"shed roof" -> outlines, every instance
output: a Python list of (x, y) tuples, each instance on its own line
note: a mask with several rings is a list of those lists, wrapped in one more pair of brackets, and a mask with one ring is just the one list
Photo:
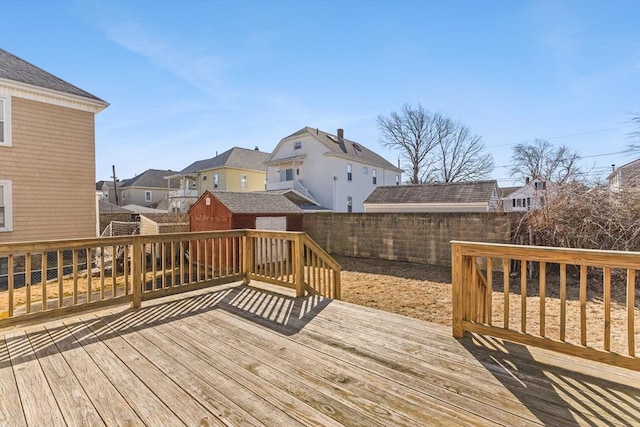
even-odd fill
[(107, 202), (108, 201), (99, 200), (99, 212), (100, 214), (111, 213), (121, 213), (134, 214), (135, 212), (120, 206)]
[(366, 204), (378, 204), (429, 203), (482, 203), (489, 202), (492, 197), (497, 186), (497, 181), (493, 180), (486, 181), (451, 183), (421, 184), (412, 185), (392, 186), (377, 187), (364, 202)]
[(360, 143), (344, 138), (340, 138), (337, 136), (321, 130), (307, 126), (292, 134), (282, 139), (281, 142), (285, 140), (310, 135), (316, 139), (329, 149), (329, 154), (353, 160), (361, 163), (401, 172), (402, 170), (398, 168), (381, 156), (366, 147)]
[(238, 147), (234, 147), (212, 158), (196, 161), (179, 172), (182, 174), (195, 173), (200, 171), (224, 167), (231, 167), (250, 170), (266, 171), (265, 160), (269, 157), (269, 153)]
[(172, 170), (162, 170), (150, 169), (136, 176), (135, 177), (121, 181), (119, 188), (135, 187), (156, 188), (167, 188), (170, 184), (172, 188), (177, 189), (181, 185), (177, 182), (167, 182), (165, 177), (174, 173)]
[(38, 67), (0, 48), (0, 79), (6, 79), (43, 88), (86, 98), (105, 103), (103, 100), (73, 85)]
[(201, 196), (203, 197), (208, 194), (216, 198), (233, 213), (260, 214), (272, 214), (303, 213), (301, 209), (282, 194), (274, 194), (259, 192), (232, 192), (216, 191), (212, 193), (207, 191)]

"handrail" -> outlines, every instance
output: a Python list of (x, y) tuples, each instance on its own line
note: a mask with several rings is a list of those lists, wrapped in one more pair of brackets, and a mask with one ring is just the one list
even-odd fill
[[(453, 336), (460, 339), (466, 331), (495, 336), (513, 341), (534, 345), (559, 352), (628, 368), (640, 370), (635, 338), (637, 309), (635, 303), (637, 270), (640, 270), (640, 252), (626, 252), (528, 246), (452, 241)], [(624, 308), (624, 321), (616, 321), (611, 314), (612, 298), (615, 294), (625, 300), (619, 302)], [(573, 286), (567, 272), (569, 266), (575, 266), (578, 278)], [(588, 293), (602, 299), (602, 304), (587, 300)], [(503, 312), (494, 312), (495, 302), (502, 302)], [(620, 336), (611, 332), (626, 329), (626, 333)], [(601, 276), (602, 289), (593, 279)], [(587, 334), (596, 328), (603, 328), (596, 334)], [(492, 286), (496, 286), (502, 293), (493, 293)], [(573, 302), (568, 295), (577, 294)], [(554, 308), (558, 315), (549, 315)], [(520, 265), (513, 270), (513, 263)], [(589, 289), (595, 284), (598, 289)], [(493, 262), (499, 258), (503, 262)], [(512, 283), (512, 278), (520, 283)]]
[[(10, 243), (0, 243), (0, 326), (108, 305), (129, 302), (135, 309), (145, 300), (228, 282), (257, 280), (295, 289), (298, 296), (302, 296), (307, 292), (317, 293), (332, 298), (339, 298), (340, 266), (304, 233), (252, 230), (229, 230), (94, 238)], [(313, 278), (305, 277), (305, 268), (315, 268)], [(319, 276), (328, 277), (327, 281), (318, 280)]]

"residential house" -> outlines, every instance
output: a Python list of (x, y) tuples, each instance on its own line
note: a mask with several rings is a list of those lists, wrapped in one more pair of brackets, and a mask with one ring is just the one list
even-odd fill
[(619, 192), (625, 190), (636, 189), (640, 189), (640, 158), (639, 158), (615, 169), (607, 178), (611, 192)]
[(365, 212), (370, 213), (432, 213), (455, 212), (493, 212), (498, 210), (499, 201), (497, 181), (493, 180), (486, 181), (447, 183), (419, 184), (409, 185), (377, 187), (364, 202)]
[(115, 185), (113, 181), (101, 180), (96, 183), (96, 192), (98, 196), (100, 201), (105, 201), (112, 204), (118, 205), (118, 201), (116, 196)]
[(177, 181), (166, 180), (165, 177), (175, 173), (170, 170), (165, 170), (149, 169), (141, 174), (129, 179), (122, 180), (118, 185), (119, 205), (135, 205), (154, 208), (163, 208), (166, 213), (168, 195), (170, 191), (179, 188)]
[(92, 237), (96, 237), (97, 203), (95, 189), (95, 115), (107, 107), (109, 103), (0, 48), (0, 242)]
[(288, 189), (307, 199), (310, 203), (339, 212), (364, 212), (363, 202), (375, 188), (382, 186), (400, 185), (402, 171), (379, 155), (359, 143), (344, 138), (344, 132), (342, 128), (334, 135), (315, 128), (305, 127), (281, 140), (267, 160), (267, 191)]
[(170, 194), (170, 209), (174, 212), (186, 212), (204, 191), (213, 191), (253, 192), (265, 190), (266, 171), (265, 160), (269, 157), (269, 153), (259, 151), (257, 147), (252, 150), (238, 147), (234, 147), (212, 158), (196, 161), (179, 172), (166, 178), (178, 178), (180, 182), (180, 188)]
[(500, 194), (503, 212), (525, 212), (531, 210), (536, 210), (541, 208), (546, 197), (549, 197), (549, 190), (554, 186), (551, 182), (543, 178), (536, 178), (532, 179), (527, 178), (524, 186), (518, 187), (506, 187), (500, 189)]

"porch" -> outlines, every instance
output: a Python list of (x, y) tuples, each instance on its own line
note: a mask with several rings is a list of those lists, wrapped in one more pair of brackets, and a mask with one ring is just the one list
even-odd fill
[(450, 328), (314, 295), (297, 298), (272, 291), (269, 285), (253, 280), (250, 287), (237, 282), (154, 299), (135, 309), (120, 305), (26, 326), (20, 325), (0, 331), (0, 425), (322, 425), (377, 426), (404, 425), (632, 425), (640, 423), (640, 372), (625, 369), (490, 337), (468, 334), (460, 340), (452, 337)]

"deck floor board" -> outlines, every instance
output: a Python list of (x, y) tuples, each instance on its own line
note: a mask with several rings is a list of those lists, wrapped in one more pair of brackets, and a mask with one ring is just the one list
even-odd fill
[(316, 297), (297, 298), (239, 284), (212, 288), (150, 301), (137, 310), (115, 307), (26, 327), (0, 331), (0, 425), (225, 425), (250, 426), (341, 425), (356, 426), (506, 425), (510, 426), (555, 425), (640, 425), (640, 373), (571, 357), (497, 339), (470, 334), (459, 340), (452, 338), (450, 328), (347, 303)]

